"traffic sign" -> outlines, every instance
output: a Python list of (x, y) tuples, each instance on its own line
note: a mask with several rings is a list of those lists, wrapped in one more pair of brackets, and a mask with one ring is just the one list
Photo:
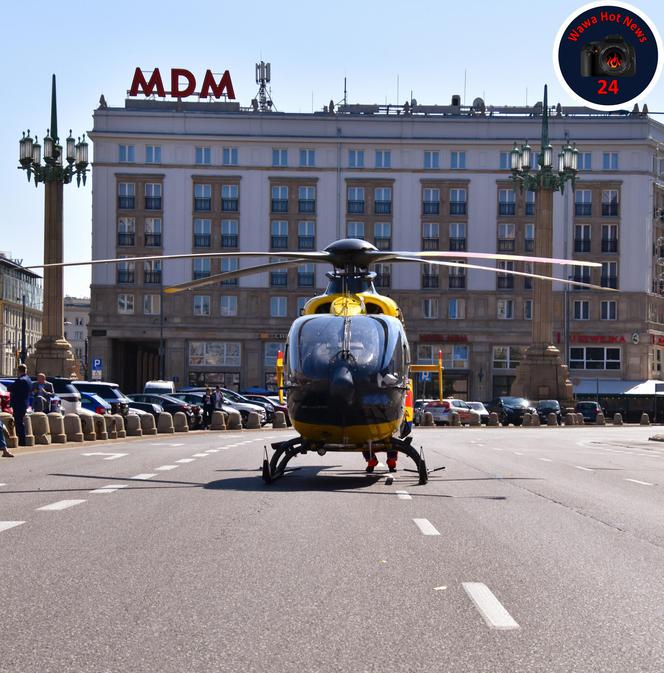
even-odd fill
[(431, 372), (420, 372), (420, 381), (431, 381)]
[(102, 369), (102, 359), (100, 358), (93, 358), (91, 363), (91, 367), (92, 371), (101, 371)]

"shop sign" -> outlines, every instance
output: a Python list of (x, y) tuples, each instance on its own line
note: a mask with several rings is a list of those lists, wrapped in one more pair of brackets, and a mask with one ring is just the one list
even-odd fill
[(655, 345), (659, 345), (664, 346), (664, 336), (656, 335), (652, 334), (651, 337), (651, 343)]
[(619, 344), (626, 343), (626, 339), (624, 335), (596, 335), (570, 334), (570, 343), (613, 344)]
[(191, 71), (181, 68), (173, 68), (170, 72), (170, 90), (166, 90), (159, 68), (155, 68), (147, 80), (143, 71), (137, 67), (134, 74), (129, 92), (129, 97), (136, 97), (141, 93), (147, 97), (154, 95), (162, 98), (169, 96), (176, 98), (185, 98), (196, 95), (200, 98), (207, 98), (211, 97), (218, 98), (226, 97), (231, 100), (235, 99), (234, 89), (229, 71), (224, 71), (218, 83), (215, 78), (215, 74), (210, 70), (206, 70), (204, 75), (199, 93), (196, 92), (197, 82), (195, 76)]

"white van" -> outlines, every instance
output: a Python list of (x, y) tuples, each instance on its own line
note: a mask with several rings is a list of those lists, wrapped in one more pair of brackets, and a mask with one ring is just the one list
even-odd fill
[(167, 395), (175, 393), (175, 382), (168, 380), (154, 380), (145, 382), (144, 393)]

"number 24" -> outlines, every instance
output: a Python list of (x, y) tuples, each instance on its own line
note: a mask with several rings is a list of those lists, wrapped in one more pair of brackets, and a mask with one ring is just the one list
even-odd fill
[(598, 94), (606, 95), (610, 92), (616, 94), (619, 92), (618, 83), (616, 79), (611, 80), (607, 88), (607, 81), (603, 79), (599, 79), (597, 83), (601, 86), (598, 90)]

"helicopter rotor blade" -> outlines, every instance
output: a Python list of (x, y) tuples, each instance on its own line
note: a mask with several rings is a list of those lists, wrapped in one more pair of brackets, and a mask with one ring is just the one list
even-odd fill
[(505, 274), (558, 282), (572, 286), (605, 291), (617, 292), (617, 289), (605, 287), (573, 280), (520, 271), (503, 269), (497, 267), (493, 267), (457, 262), (429, 261), (423, 262), (422, 258), (401, 256), (394, 259), (397, 261), (405, 261), (423, 264), (451, 267), (464, 268), (489, 271), (495, 273)]
[(199, 279), (189, 281), (166, 287), (163, 290), (165, 294), (174, 294), (188, 290), (213, 284), (227, 280), (238, 278), (244, 276), (256, 274), (269, 270), (279, 268), (292, 268), (298, 266), (303, 263), (311, 263), (307, 257), (293, 260), (267, 263), (221, 273)]
[(429, 258), (451, 258), (456, 259), (460, 258), (475, 259), (497, 260), (502, 261), (517, 261), (561, 265), (593, 267), (601, 268), (601, 263), (597, 262), (573, 260), (569, 259), (541, 257), (496, 253), (441, 251), (423, 251), (413, 252), (405, 251), (401, 252), (397, 251), (388, 251), (385, 253), (377, 253), (385, 257), (382, 259), (376, 259), (376, 262), (381, 262), (388, 261), (386, 256), (420, 258), (421, 262), (426, 263)]

